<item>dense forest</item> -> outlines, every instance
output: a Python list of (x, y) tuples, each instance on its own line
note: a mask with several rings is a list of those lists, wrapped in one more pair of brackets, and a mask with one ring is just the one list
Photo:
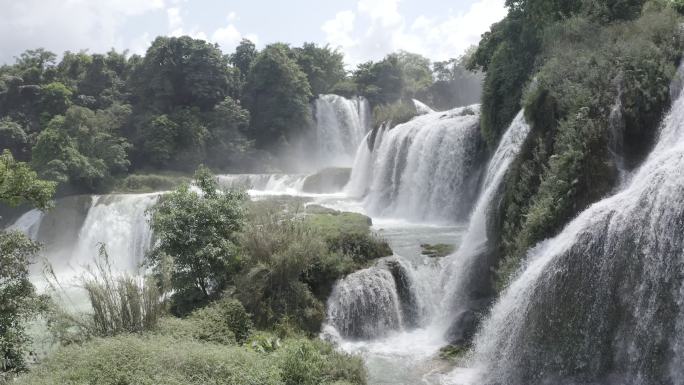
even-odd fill
[(276, 157), (289, 151), (312, 131), (311, 101), (320, 94), (335, 93), (347, 96), (361, 95), (386, 115), (413, 108), (410, 98), (417, 98), (440, 109), (449, 108), (477, 98), (479, 78), (464, 69), (464, 58), (434, 63), (419, 55), (403, 52), (389, 55), (381, 61), (363, 63), (349, 73), (339, 50), (308, 43), (296, 48), (282, 43), (271, 44), (258, 51), (252, 42), (244, 39), (232, 54), (225, 54), (214, 44), (184, 36), (156, 38), (143, 57), (111, 51), (106, 54), (64, 52), (59, 61), (57, 55), (42, 49), (28, 50), (18, 57), (15, 64), (0, 67), (0, 141), (19, 161), (29, 161), (42, 177), (65, 184), (66, 191), (93, 192), (111, 190), (127, 173), (151, 173), (162, 170), (190, 173), (201, 163), (217, 170), (236, 172), (278, 170)]

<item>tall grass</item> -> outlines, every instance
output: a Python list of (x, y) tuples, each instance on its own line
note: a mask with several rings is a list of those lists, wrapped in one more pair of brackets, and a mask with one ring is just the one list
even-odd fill
[[(84, 314), (76, 314), (60, 305), (55, 304), (49, 321), (52, 332), (56, 339), (63, 344), (78, 342), (94, 337), (107, 337), (127, 333), (140, 333), (156, 328), (160, 317), (166, 313), (166, 308), (163, 294), (156, 283), (151, 277), (133, 276), (126, 274), (118, 274), (113, 272), (108, 253), (104, 244), (99, 244), (98, 257), (93, 267), (89, 267), (88, 272), (83, 278), (80, 286), (85, 292), (89, 301), (91, 311)], [(51, 283), (56, 292), (63, 293), (64, 291), (56, 276), (51, 272)]]
[(154, 328), (163, 312), (164, 308), (162, 294), (151, 278), (135, 277), (128, 275), (115, 275), (112, 271), (109, 257), (105, 245), (101, 244), (99, 248), (99, 259), (95, 265), (96, 270), (84, 279), (83, 287), (87, 292), (93, 312), (92, 319), (92, 326), (95, 336), (110, 336), (122, 333), (137, 333)]

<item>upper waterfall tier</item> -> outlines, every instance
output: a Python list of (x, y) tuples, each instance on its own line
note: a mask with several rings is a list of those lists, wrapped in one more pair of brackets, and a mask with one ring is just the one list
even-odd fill
[(349, 99), (336, 95), (320, 95), (315, 102), (316, 137), (317, 137), (319, 166), (344, 166), (349, 167), (353, 161), (356, 148), (363, 139), (369, 129), (371, 116), (368, 102), (364, 98), (360, 97)]
[(384, 126), (370, 133), (359, 147), (350, 182), (347, 187), (347, 193), (356, 197), (364, 196), (364, 205), (372, 216), (395, 217), (419, 221), (460, 222), (466, 220), (477, 192), (482, 162), (483, 146), (479, 131), (479, 109), (476, 105), (443, 112), (435, 112), (423, 115), (390, 129)]

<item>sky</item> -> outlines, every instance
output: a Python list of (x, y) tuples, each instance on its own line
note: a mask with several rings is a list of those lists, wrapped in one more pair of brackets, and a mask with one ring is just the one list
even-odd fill
[(444, 60), (461, 55), (468, 47), (477, 43), (481, 34), (488, 30), (490, 25), (505, 16), (504, 0), (289, 0), (285, 1), (265, 0), (0, 0), (0, 64), (10, 64), (24, 50), (42, 47), (59, 54), (66, 50), (77, 51), (86, 49), (92, 53), (101, 53), (113, 48), (119, 51), (126, 49), (131, 53), (143, 54), (154, 38), (160, 35), (176, 36), (187, 35), (217, 43), (226, 54), (232, 52), (241, 39), (248, 38), (261, 47), (272, 42), (285, 42), (296, 46), (308, 41), (340, 49), (345, 55), (346, 62), (352, 65), (371, 60), (377, 60), (399, 49), (421, 54), (433, 60)]

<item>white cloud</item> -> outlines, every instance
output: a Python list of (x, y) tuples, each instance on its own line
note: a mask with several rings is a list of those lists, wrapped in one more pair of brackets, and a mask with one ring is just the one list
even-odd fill
[(146, 51), (149, 47), (153, 39), (149, 32), (146, 32), (141, 35), (131, 40), (129, 46), (129, 50), (131, 54), (144, 55)]
[(180, 14), (180, 8), (176, 7), (172, 7), (167, 9), (167, 13), (168, 25), (170, 32), (171, 30), (173, 35), (175, 31), (182, 32), (183, 22), (182, 18)]
[(345, 53), (348, 61), (355, 64), (368, 59), (379, 59), (391, 52), (402, 50), (418, 53), (435, 60), (442, 60), (459, 56), (470, 46), (478, 42), (482, 33), (488, 30), (491, 24), (503, 18), (506, 13), (503, 0), (480, 0), (474, 3), (465, 11), (439, 18), (429, 18), (423, 15), (408, 20), (399, 12), (400, 0), (358, 0), (356, 12), (348, 11), (338, 13), (335, 18), (325, 22), (322, 27), (327, 42), (336, 47), (340, 47)]
[(103, 52), (113, 47), (122, 51), (129, 44), (121, 38), (120, 31), (127, 18), (146, 14), (162, 10), (165, 4), (163, 0), (140, 1), (136, 0), (101, 0), (97, 1), (83, 0), (24, 0), (20, 1), (0, 1), (1, 12), (0, 17), (0, 62), (12, 62), (15, 56), (27, 49), (42, 47), (60, 53), (66, 50), (76, 51), (87, 48), (94, 52)]
[(255, 35), (243, 35), (237, 28), (233, 22), (238, 19), (238, 15), (234, 12), (230, 12), (225, 19), (230, 23), (223, 27), (217, 28), (214, 32), (209, 35), (195, 27), (186, 30), (184, 21), (182, 17), (180, 8), (169, 8), (167, 11), (169, 30), (170, 36), (181, 36), (185, 35), (219, 44), (220, 47), (224, 53), (232, 52), (243, 38), (248, 38), (256, 43), (259, 38)]
[(352, 36), (352, 33), (354, 29), (355, 17), (355, 13), (351, 11), (343, 11), (336, 14), (335, 18), (327, 21), (323, 24), (322, 29), (326, 35), (328, 43), (335, 47), (342, 47), (349, 49), (355, 45), (355, 41)]
[(212, 35), (211, 40), (216, 43), (221, 47), (224, 52), (230, 52), (238, 45), (242, 38), (241, 34), (233, 24), (229, 24), (228, 26), (221, 28), (217, 29)]
[(357, 6), (359, 13), (364, 14), (371, 18), (375, 22), (379, 22), (381, 26), (386, 28), (400, 25), (404, 21), (398, 10), (399, 0), (359, 0)]

